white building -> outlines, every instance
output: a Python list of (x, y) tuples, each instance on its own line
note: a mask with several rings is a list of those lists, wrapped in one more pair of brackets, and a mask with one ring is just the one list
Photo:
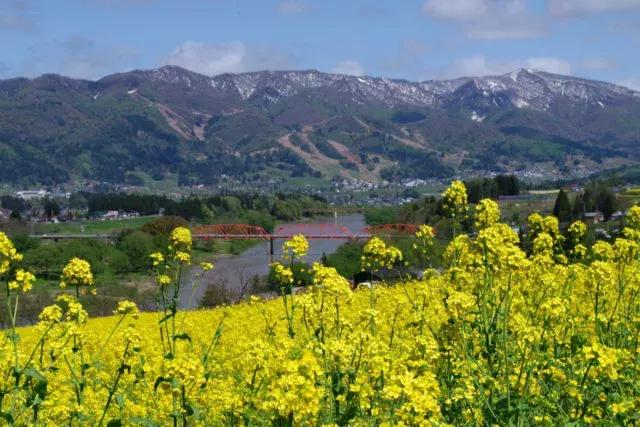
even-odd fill
[(102, 219), (107, 220), (117, 219), (119, 216), (119, 211), (115, 210), (111, 210), (113, 211), (107, 211), (102, 217)]
[(44, 198), (49, 193), (45, 190), (41, 189), (39, 190), (31, 190), (17, 191), (16, 193), (17, 197), (21, 198), (24, 200), (28, 200)]

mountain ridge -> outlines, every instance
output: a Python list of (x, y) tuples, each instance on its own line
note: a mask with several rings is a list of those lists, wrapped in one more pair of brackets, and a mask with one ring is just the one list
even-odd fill
[(640, 95), (640, 91), (635, 90), (628, 87), (603, 80), (598, 80), (584, 77), (554, 73), (538, 69), (522, 67), (503, 74), (486, 74), (477, 76), (467, 75), (445, 79), (437, 79), (415, 80), (403, 78), (393, 78), (380, 76), (364, 75), (354, 75), (330, 72), (326, 72), (311, 68), (307, 69), (267, 70), (269, 69), (243, 72), (227, 72), (214, 75), (208, 75), (177, 65), (173, 65), (169, 64), (154, 68), (142, 68), (108, 74), (97, 79), (75, 78), (56, 73), (44, 73), (40, 75), (32, 77), (26, 77), (20, 76), (1, 79), (0, 77), (0, 82), (14, 80), (26, 80), (33, 81), (48, 76), (61, 77), (68, 80), (72, 80), (88, 82), (96, 82), (116, 76), (137, 73), (152, 73), (164, 70), (175, 70), (210, 79), (232, 76), (238, 76), (272, 74), (305, 74), (309, 73), (327, 75), (350, 78), (362, 78), (410, 83), (452, 82), (462, 80), (480, 79), (500, 77), (512, 77), (523, 73), (544, 75), (588, 82), (601, 83), (622, 88), (630, 92), (634, 92)]
[(158, 68), (115, 73), (96, 80), (73, 79), (55, 74), (0, 80), (0, 165), (8, 172), (0, 173), (0, 180), (8, 182), (64, 182), (76, 179), (130, 181), (142, 176), (158, 179), (177, 173), (186, 184), (215, 182), (222, 174), (261, 179), (270, 172), (293, 176), (339, 176), (372, 180), (450, 176), (455, 173), (524, 172), (569, 176), (640, 162), (640, 92), (611, 83), (520, 68), (507, 74), (414, 82), (408, 80), (326, 73), (314, 70), (226, 73), (211, 77), (173, 65)]

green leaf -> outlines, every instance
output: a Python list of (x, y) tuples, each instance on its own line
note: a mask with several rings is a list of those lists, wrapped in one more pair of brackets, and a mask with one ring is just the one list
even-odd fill
[(120, 419), (112, 419), (107, 423), (107, 427), (122, 427), (122, 423)]
[(161, 324), (165, 322), (175, 316), (175, 314), (176, 313), (172, 312), (163, 317), (159, 322), (159, 324)]
[(46, 381), (45, 377), (36, 369), (32, 367), (28, 367), (23, 370), (22, 373), (26, 376), (33, 379), (33, 380), (38, 382), (42, 381)]
[(157, 378), (154, 384), (154, 391), (157, 391), (157, 389), (161, 383), (165, 382), (169, 383), (172, 381), (168, 378), (166, 378), (161, 376)]
[(173, 340), (175, 341), (180, 339), (185, 340), (187, 340), (191, 342), (191, 338), (189, 334), (185, 333), (181, 333), (183, 334), (177, 334), (173, 336)]
[(123, 408), (124, 406), (125, 401), (125, 397), (122, 393), (118, 393), (115, 397), (115, 400), (117, 404), (120, 408)]

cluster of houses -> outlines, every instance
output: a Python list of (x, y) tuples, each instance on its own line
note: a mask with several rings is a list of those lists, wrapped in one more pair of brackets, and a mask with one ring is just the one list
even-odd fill
[[(46, 222), (57, 223), (77, 219), (79, 215), (77, 211), (64, 206), (60, 207), (59, 212), (54, 216), (45, 216), (42, 209), (39, 205), (38, 201), (49, 198), (58, 200), (63, 199), (70, 199), (71, 193), (65, 192), (54, 192), (43, 189), (25, 190), (15, 192), (14, 196), (28, 202), (36, 202), (35, 204), (29, 203), (29, 209), (22, 213), (22, 217), (33, 222)], [(107, 220), (113, 220), (130, 218), (140, 216), (140, 212), (129, 212), (114, 210), (99, 213), (95, 217), (96, 219)], [(12, 210), (0, 206), (0, 221), (6, 221), (11, 220)]]
[(120, 211), (116, 210), (110, 210), (100, 215), (100, 219), (105, 220), (113, 220), (129, 218), (139, 217), (140, 213), (135, 211), (129, 212)]
[[(605, 217), (603, 213), (599, 211), (593, 212), (585, 212), (583, 216), (583, 221), (587, 224), (597, 224), (605, 221)], [(618, 211), (613, 213), (609, 219), (611, 221), (621, 220), (625, 215), (625, 213), (621, 211)]]
[(42, 199), (46, 197), (55, 198), (64, 198), (68, 199), (72, 193), (66, 192), (50, 192), (43, 189), (38, 190), (28, 190), (18, 191), (14, 194), (18, 197), (24, 200), (33, 200)]

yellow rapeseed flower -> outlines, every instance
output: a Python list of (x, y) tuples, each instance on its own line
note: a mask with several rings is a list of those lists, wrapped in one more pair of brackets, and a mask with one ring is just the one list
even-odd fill
[(60, 283), (60, 287), (64, 289), (69, 286), (81, 287), (82, 286), (91, 286), (94, 282), (90, 264), (85, 260), (73, 257), (63, 269)]

